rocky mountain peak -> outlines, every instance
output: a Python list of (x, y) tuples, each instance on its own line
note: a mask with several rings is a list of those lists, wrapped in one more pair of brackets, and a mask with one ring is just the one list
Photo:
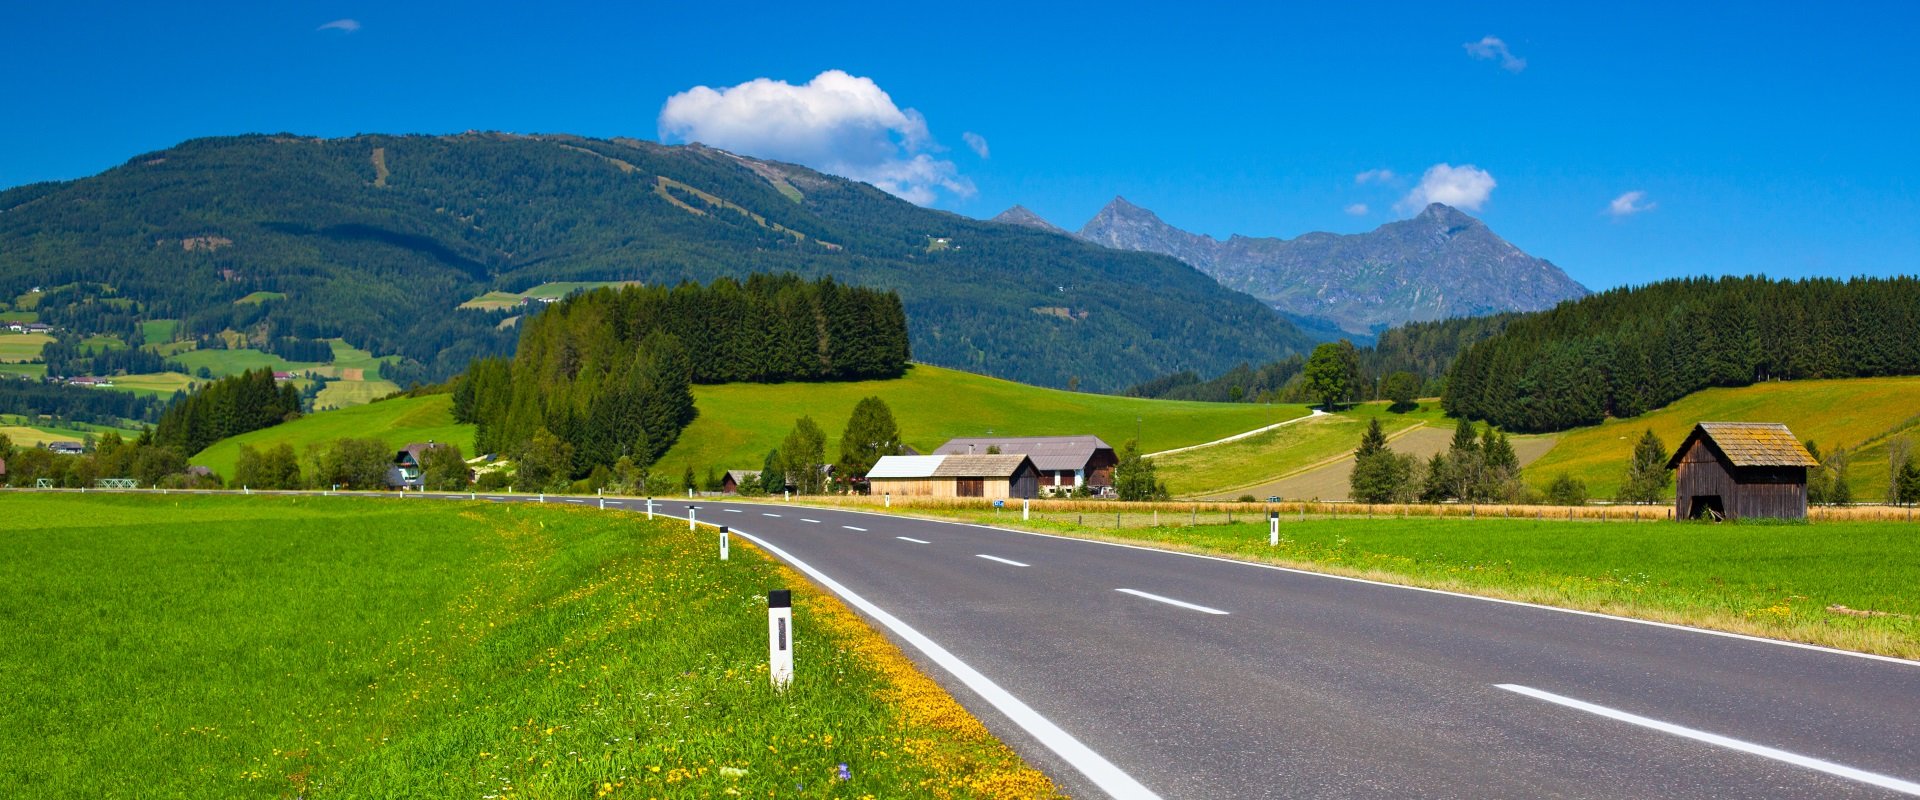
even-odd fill
[(988, 221), (999, 223), (1017, 225), (1034, 228), (1050, 232), (1071, 235), (1065, 230), (1054, 225), (1022, 205), (1016, 204), (992, 218)]

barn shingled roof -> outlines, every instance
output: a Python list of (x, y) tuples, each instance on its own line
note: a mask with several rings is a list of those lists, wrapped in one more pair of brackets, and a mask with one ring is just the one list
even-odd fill
[(1023, 454), (994, 454), (990, 455), (945, 455), (934, 471), (934, 477), (996, 477), (1008, 477), (1014, 475), (1022, 464), (1029, 461), (1029, 457)]
[(1682, 456), (1691, 446), (1694, 439), (1704, 436), (1737, 467), (1815, 467), (1819, 463), (1795, 437), (1788, 427), (1779, 423), (1723, 422), (1702, 422), (1691, 432), (1670, 461), (1669, 468), (1677, 467)]

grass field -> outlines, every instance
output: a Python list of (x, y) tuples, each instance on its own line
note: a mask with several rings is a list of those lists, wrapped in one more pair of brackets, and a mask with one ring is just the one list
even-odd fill
[[(1801, 440), (1814, 439), (1824, 450), (1857, 444), (1901, 427), (1920, 442), (1920, 377), (1861, 379), (1779, 382), (1737, 388), (1711, 389), (1690, 395), (1664, 408), (1643, 415), (1561, 434), (1557, 446), (1525, 470), (1525, 478), (1536, 488), (1544, 487), (1563, 471), (1583, 480), (1594, 497), (1611, 497), (1616, 493), (1636, 439), (1648, 427), (1673, 449), (1697, 421), (1785, 422)], [(1857, 499), (1881, 500), (1887, 475), (1887, 448), (1883, 440), (1855, 454), (1851, 471)]]
[[(1280, 547), (1268, 547), (1268, 524), (1257, 508), (1226, 525), (1217, 513), (1190, 527), (1182, 510), (1167, 509), (1153, 528), (1146, 514), (1133, 513), (1116, 529), (1111, 513), (1041, 515), (1023, 524), (1018, 512), (976, 508), (914, 508), (903, 513), (1152, 545), (1415, 585), (1820, 644), (1910, 658), (1920, 657), (1920, 537), (1912, 524), (1900, 522), (1744, 523), (1601, 522), (1482, 518), (1305, 517), (1282, 514)], [(1135, 511), (1122, 504), (1104, 503), (1105, 509)]]
[(37, 311), (13, 310), (0, 311), (0, 322), (38, 322), (38, 316)]
[(46, 373), (47, 365), (43, 363), (0, 363), (0, 373), (36, 378), (43, 378)]
[(363, 380), (355, 381), (341, 380), (328, 383), (315, 398), (315, 410), (326, 410), (366, 404), (397, 391), (401, 388), (391, 381), (379, 380)]
[[(0, 729), (11, 732), (0, 754), (0, 796), (19, 797), (839, 797), (926, 795), (928, 786), (954, 787), (954, 796), (1048, 797), (1051, 787), (847, 610), (749, 548), (737, 547), (730, 562), (713, 559), (711, 533), (586, 510), (377, 499), (22, 495), (8, 498), (12, 520), (1, 535), (11, 556), (0, 563), (0, 661)], [(796, 679), (788, 692), (774, 692), (767, 683), (765, 589), (794, 589)]]
[(509, 309), (520, 305), (524, 298), (563, 298), (575, 292), (604, 286), (639, 285), (634, 281), (602, 281), (598, 282), (553, 282), (541, 284), (519, 293), (499, 291), (490, 291), (457, 306), (466, 309), (491, 310)]
[(117, 336), (109, 335), (91, 335), (81, 340), (81, 346), (88, 352), (99, 352), (109, 350), (127, 349), (127, 343)]
[(1338, 458), (1355, 448), (1370, 418), (1379, 418), (1388, 436), (1443, 417), (1424, 409), (1401, 414), (1386, 412), (1386, 403), (1367, 403), (1337, 413), (1306, 420), (1240, 440), (1154, 458), (1158, 478), (1165, 481), (1175, 496), (1200, 496), (1258, 487), (1277, 477)]
[(234, 301), (235, 305), (250, 304), (258, 304), (274, 300), (285, 299), (287, 295), (281, 292), (267, 291), (255, 291)]
[(34, 333), (15, 333), (0, 331), (0, 362), (25, 362), (39, 359), (43, 348), (55, 339), (50, 335)]
[(170, 343), (176, 334), (179, 326), (179, 320), (169, 319), (158, 319), (141, 322), (142, 337), (146, 344), (151, 345)]
[(21, 414), (0, 414), (0, 433), (9, 437), (16, 446), (37, 446), (56, 441), (83, 441), (87, 435), (113, 431), (128, 439), (136, 438), (140, 432), (136, 430), (84, 423), (72, 422), (49, 423), (31, 420)]
[(415, 398), (401, 398), (308, 415), (294, 421), (252, 432), (218, 442), (190, 459), (192, 464), (208, 466), (223, 477), (232, 477), (240, 445), (245, 444), (258, 448), (271, 447), (285, 441), (302, 454), (308, 445), (325, 445), (341, 438), (375, 437), (396, 448), (412, 442), (437, 441), (458, 444), (469, 457), (473, 455), (474, 426), (456, 424), (451, 417), (451, 395), (441, 394)]
[(1118, 448), (1134, 435), (1137, 416), (1143, 449), (1149, 452), (1205, 442), (1307, 414), (1306, 407), (1162, 401), (1050, 390), (926, 365), (915, 365), (902, 380), (836, 383), (738, 384), (693, 387), (700, 415), (659, 463), (662, 469), (677, 475), (683, 466), (758, 469), (767, 451), (778, 446), (799, 416), (810, 415), (828, 437), (828, 458), (838, 458), (838, 440), (855, 404), (866, 396), (879, 396), (890, 405), (906, 443), (925, 453), (956, 436), (1095, 434)]
[(113, 377), (114, 385), (107, 390), (115, 390), (168, 397), (179, 391), (190, 390), (197, 380), (186, 374), (174, 372), (124, 375)]
[(174, 355), (173, 359), (188, 368), (190, 372), (197, 373), (200, 368), (205, 367), (217, 378), (262, 368), (291, 372), (300, 371), (321, 366), (317, 363), (303, 362), (291, 362), (269, 353), (254, 349), (195, 349)]

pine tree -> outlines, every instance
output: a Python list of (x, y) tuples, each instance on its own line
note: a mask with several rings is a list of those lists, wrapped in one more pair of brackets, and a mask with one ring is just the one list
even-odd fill
[(1142, 457), (1137, 441), (1129, 439), (1124, 445), (1113, 471), (1114, 488), (1121, 501), (1146, 501), (1164, 498), (1167, 493), (1164, 485), (1156, 480), (1154, 466), (1151, 460)]
[(816, 423), (809, 417), (800, 417), (779, 449), (789, 480), (799, 494), (822, 494), (826, 489), (825, 467), (825, 436)]
[(1662, 501), (1672, 482), (1672, 474), (1666, 467), (1668, 452), (1660, 439), (1649, 427), (1637, 441), (1617, 498), (1620, 502), (1633, 503), (1657, 503)]
[(763, 463), (759, 477), (763, 490), (769, 495), (786, 491), (787, 481), (786, 470), (779, 451), (775, 449), (768, 451)]
[(898, 455), (902, 451), (901, 436), (894, 418), (887, 404), (878, 397), (868, 397), (858, 401), (841, 436), (841, 454), (835, 469), (836, 476), (842, 480), (863, 479), (881, 456)]

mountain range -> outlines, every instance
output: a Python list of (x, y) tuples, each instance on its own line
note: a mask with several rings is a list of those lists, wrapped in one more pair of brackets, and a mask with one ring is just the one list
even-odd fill
[[(1117, 197), (1071, 236), (1115, 249), (1157, 253), (1176, 257), (1230, 288), (1255, 296), (1309, 330), (1332, 329), (1363, 338), (1404, 323), (1517, 311), (1538, 311), (1589, 293), (1551, 262), (1526, 254), (1473, 217), (1447, 205), (1433, 203), (1412, 218), (1388, 223), (1370, 232), (1356, 234), (1308, 233), (1293, 239), (1233, 236), (1224, 241), (1178, 229), (1150, 211)], [(1067, 234), (1024, 207), (1016, 206), (993, 220)]]
[(450, 136), (367, 135), (330, 139), (284, 134), (198, 139), (139, 156), (93, 177), (0, 190), (0, 303), (44, 286), (34, 298), (41, 320), (74, 332), (139, 336), (146, 320), (179, 319), (179, 337), (236, 345), (338, 337), (394, 360), (381, 373), (400, 382), (439, 380), (459, 372), (473, 356), (504, 353), (513, 347), (512, 311), (458, 310), (459, 304), (491, 290), (518, 291), (552, 281), (637, 281), (654, 285), (788, 272), (899, 292), (908, 315), (913, 356), (922, 361), (1050, 387), (1114, 390), (1162, 374), (1190, 369), (1209, 374), (1302, 351), (1313, 341), (1261, 303), (1170, 257), (1132, 252), (919, 207), (863, 183), (698, 145), (668, 146), (640, 140), (477, 132)]

